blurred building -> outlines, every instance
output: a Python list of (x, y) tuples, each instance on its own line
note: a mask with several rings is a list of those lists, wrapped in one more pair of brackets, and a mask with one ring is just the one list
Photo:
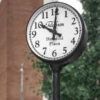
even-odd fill
[[(20, 100), (20, 65), (24, 62), (25, 56), (24, 52), (26, 52), (30, 51), (28, 48), (28, 46), (26, 40), (26, 27), (29, 19), (33, 12), (44, 3), (43, 2), (42, 0), (2, 0), (2, 3), (1, 0), (0, 1), (0, 100)], [(30, 62), (28, 61), (26, 61), (24, 68), (24, 100), (42, 100), (42, 97), (40, 96), (36, 96), (36, 93), (35, 95), (29, 87), (34, 85), (38, 90), (39, 85), (37, 85), (37, 79), (34, 74), (35, 72), (32, 68), (32, 66)]]

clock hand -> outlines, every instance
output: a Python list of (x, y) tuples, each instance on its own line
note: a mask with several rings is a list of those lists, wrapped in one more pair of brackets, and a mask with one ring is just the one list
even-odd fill
[(53, 29), (54, 31), (52, 39), (55, 40), (55, 32), (57, 25), (57, 19), (58, 7), (56, 7), (55, 14), (54, 24)]
[(53, 31), (54, 29), (53, 36), (53, 41), (55, 39), (55, 35), (59, 35), (57, 36), (61, 37), (61, 34), (57, 33), (56, 29), (57, 27), (57, 19), (58, 11), (59, 11), (58, 7), (56, 7), (55, 14), (54, 24)]
[(46, 29), (50, 32), (56, 35), (61, 36), (61, 34), (56, 32), (56, 31), (53, 30), (49, 28), (44, 25), (42, 25), (41, 24), (42, 28)]
[(52, 39), (55, 40), (55, 38), (56, 40), (55, 35), (58, 35), (60, 38), (62, 35), (56, 31), (55, 32), (54, 30)]
[(42, 26), (42, 28), (46, 29), (50, 32), (53, 33), (54, 31), (53, 30), (49, 28), (44, 25), (40, 25)]
[(56, 30), (57, 26), (57, 15), (59, 10), (58, 7), (57, 7), (55, 11), (55, 17), (53, 30)]
[(58, 35), (60, 38), (62, 35), (56, 31), (54, 31), (55, 35)]

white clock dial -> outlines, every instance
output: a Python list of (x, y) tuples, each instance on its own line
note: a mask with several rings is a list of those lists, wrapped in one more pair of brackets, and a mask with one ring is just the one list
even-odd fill
[(76, 10), (75, 10), (71, 7), (65, 4), (61, 3), (51, 3), (53, 4), (48, 4), (42, 7), (35, 12), (31, 18), (28, 24), (27, 29), (27, 39), (29, 46), (34, 53), (36, 55), (42, 59), (46, 60), (55, 61), (63, 59), (67, 57), (73, 53), (78, 46), (82, 38), (82, 23), (80, 18), (79, 15)]

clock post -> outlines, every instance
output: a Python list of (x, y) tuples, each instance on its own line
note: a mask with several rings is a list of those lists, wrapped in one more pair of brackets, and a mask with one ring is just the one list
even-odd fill
[(50, 68), (52, 72), (52, 100), (60, 100), (60, 73), (63, 67), (69, 63), (66, 61), (65, 62), (55, 63), (50, 63)]
[(51, 63), (50, 68), (52, 72), (52, 79), (53, 77), (52, 82), (52, 100), (60, 100), (60, 77), (61, 67), (56, 64), (52, 64)]

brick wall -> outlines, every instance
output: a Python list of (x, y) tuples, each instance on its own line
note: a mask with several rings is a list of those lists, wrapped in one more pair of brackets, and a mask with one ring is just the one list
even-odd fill
[(7, 88), (7, 13), (6, 12), (7, 4), (5, 0), (1, 3), (3, 4), (0, 4), (0, 100), (6, 100), (7, 96), (7, 92), (6, 94)]
[[(24, 62), (25, 57), (24, 53), (25, 51), (29, 51), (26, 40), (26, 26), (29, 19), (32, 14), (38, 7), (42, 5), (42, 0), (3, 0), (1, 4), (0, 5), (0, 100), (20, 100), (20, 64)], [(36, 96), (32, 91), (34, 90), (30, 90), (30, 86), (36, 85), (35, 86), (36, 88), (41, 87), (36, 83), (37, 81), (37, 79), (34, 74), (35, 71), (32, 68), (32, 66), (30, 62), (28, 61), (26, 61), (24, 71), (24, 100), (41, 100), (41, 96)]]

